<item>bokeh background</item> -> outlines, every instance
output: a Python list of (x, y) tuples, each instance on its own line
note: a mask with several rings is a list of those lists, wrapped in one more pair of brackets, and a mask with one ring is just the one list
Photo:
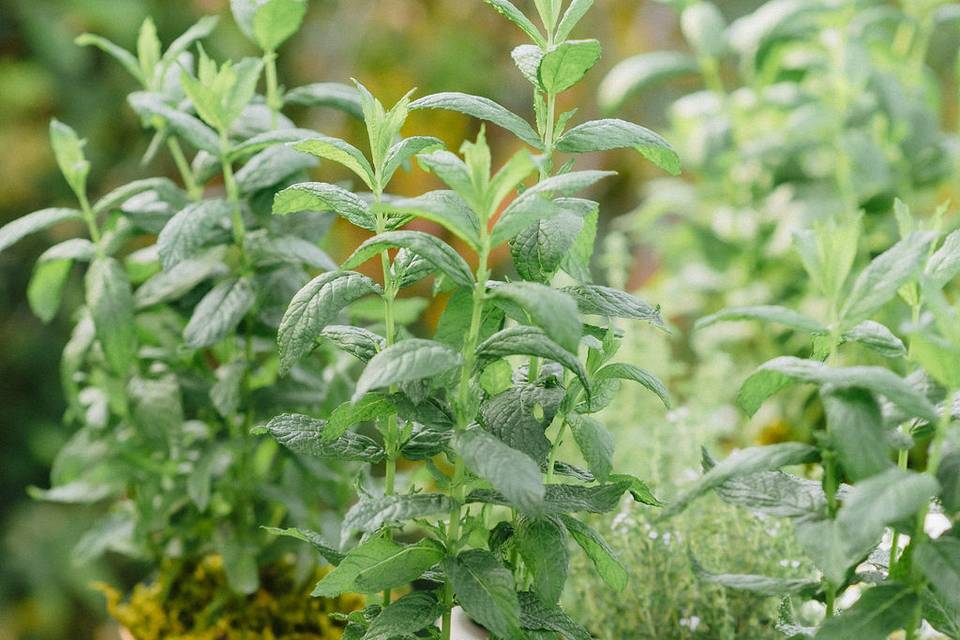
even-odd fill
[[(228, 16), (228, 0), (0, 0), (0, 225), (35, 209), (71, 202), (68, 189), (59, 174), (48, 145), (47, 124), (53, 115), (72, 126), (88, 139), (87, 153), (92, 161), (91, 192), (97, 195), (143, 174), (138, 161), (148, 141), (124, 99), (135, 87), (123, 69), (98, 51), (73, 45), (74, 36), (86, 31), (97, 32), (126, 47), (133, 47), (138, 27), (146, 15), (154, 16), (162, 41), (167, 43), (203, 14), (220, 13), (224, 19), (206, 45), (217, 57), (255, 54)], [(91, 517), (82, 509), (31, 502), (25, 493), (28, 485), (46, 486), (50, 462), (68, 434), (59, 421), (64, 409), (57, 370), (69, 320), (65, 313), (45, 327), (29, 311), (24, 294), (34, 260), (51, 238), (35, 237), (0, 255), (0, 640), (113, 638), (115, 632), (104, 620), (102, 597), (89, 586), (95, 579), (128, 586), (143, 576), (115, 559), (80, 567), (69, 558), (70, 548)], [(304, 29), (280, 52), (281, 77), (287, 86), (327, 80), (344, 82), (355, 76), (390, 103), (416, 85), (419, 95), (452, 90), (492, 97), (519, 113), (529, 113), (530, 86), (516, 71), (508, 53), (523, 37), (478, 0), (312, 0)], [(593, 115), (597, 83), (615, 62), (641, 51), (682, 48), (675, 10), (654, 0), (601, 0), (578, 31), (604, 41), (605, 59), (578, 89), (563, 98)], [(600, 191), (603, 230), (636, 206), (645, 180), (658, 174), (636, 154), (622, 153), (603, 159), (621, 174)], [(444, 138), (451, 149), (476, 132), (477, 124), (454, 114), (434, 112), (412, 116), (410, 134), (418, 128)], [(631, 103), (626, 117), (663, 131), (667, 106), (689, 88), (680, 83)], [(356, 138), (356, 124), (327, 112), (293, 114), (300, 124), (334, 135)], [(630, 255), (628, 287), (636, 288), (657, 275), (656, 261), (640, 247)], [(342, 259), (360, 239), (345, 226), (335, 227), (329, 249)], [(401, 176), (396, 191), (415, 195), (429, 187), (422, 172)], [(760, 5), (756, 0), (723, 0), (718, 3), (730, 20)], [(515, 143), (495, 128), (488, 132), (495, 150), (505, 155)], [(950, 71), (955, 48), (945, 47), (942, 67)], [(70, 288), (76, 301), (81, 292), (79, 278)], [(955, 108), (949, 105), (944, 119), (953, 121)], [(159, 169), (173, 175), (173, 166)]]

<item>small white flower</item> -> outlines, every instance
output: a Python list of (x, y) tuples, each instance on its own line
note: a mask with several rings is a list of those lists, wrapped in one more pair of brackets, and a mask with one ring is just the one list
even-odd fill
[(779, 565), (782, 567), (786, 568), (789, 564), (789, 561), (785, 559), (783, 559), (779, 561)]
[(696, 631), (698, 627), (699, 627), (701, 623), (701, 619), (697, 616), (691, 616), (689, 619), (689, 627), (691, 631)]
[(790, 564), (792, 568), (797, 569), (798, 569), (801, 565), (800, 561), (796, 560), (792, 560)]
[(657, 540), (659, 536), (658, 532), (655, 530), (651, 530), (649, 534), (648, 534), (650, 539), (653, 540)]

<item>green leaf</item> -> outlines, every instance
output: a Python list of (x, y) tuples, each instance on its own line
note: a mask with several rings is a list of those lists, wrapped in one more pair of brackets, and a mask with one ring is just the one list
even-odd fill
[(801, 443), (783, 443), (774, 445), (750, 448), (737, 451), (705, 473), (696, 483), (666, 509), (661, 517), (665, 519), (680, 512), (695, 499), (731, 480), (751, 475), (763, 471), (775, 470), (785, 466), (808, 463), (816, 460), (819, 454), (817, 448)]
[(917, 565), (935, 587), (938, 594), (953, 608), (960, 609), (960, 539), (945, 535), (939, 538), (920, 545), (916, 551), (915, 560)]
[(605, 380), (618, 379), (634, 381), (640, 384), (658, 396), (667, 408), (672, 407), (669, 392), (664, 384), (652, 373), (629, 364), (621, 363), (613, 363), (602, 368), (595, 373), (594, 381), (599, 384)]
[(274, 146), (263, 150), (252, 157), (236, 174), (236, 179), (241, 195), (250, 195), (256, 192), (279, 184), (290, 177), (312, 168), (318, 164), (314, 158), (283, 146)]
[(825, 621), (814, 636), (815, 640), (848, 640), (852, 638), (886, 638), (894, 631), (913, 624), (915, 614), (919, 605), (919, 599), (916, 593), (908, 586), (897, 584), (883, 584), (865, 590), (859, 600), (847, 610)]
[(158, 235), (157, 244), (163, 268), (168, 271), (182, 261), (195, 256), (201, 249), (212, 241), (222, 236), (233, 211), (233, 205), (224, 200), (205, 200), (189, 205), (171, 218)]
[(201, 18), (171, 43), (163, 55), (162, 59), (164, 64), (172, 64), (180, 55), (186, 51), (197, 41), (210, 35), (219, 23), (219, 16), (215, 15), (209, 15)]
[(442, 559), (445, 551), (436, 541), (423, 540), (413, 545), (401, 545), (387, 538), (377, 537), (364, 542), (348, 552), (340, 564), (317, 584), (311, 595), (315, 597), (333, 598), (345, 592), (352, 591), (371, 593), (411, 582)]
[(43, 230), (64, 221), (80, 220), (84, 217), (79, 210), (66, 208), (48, 208), (31, 213), (16, 219), (0, 228), (0, 252), (5, 250), (26, 236)]
[(685, 39), (700, 56), (708, 58), (717, 59), (723, 56), (727, 48), (726, 35), (727, 25), (724, 16), (713, 3), (700, 0), (693, 3), (684, 9), (681, 15), (681, 27)]
[(513, 3), (508, 0), (485, 0), (491, 7), (517, 26), (540, 47), (546, 47), (546, 40), (539, 30)]
[(438, 224), (453, 233), (475, 250), (480, 250), (480, 222), (473, 210), (468, 207), (466, 202), (453, 191), (432, 191), (415, 198), (397, 200), (390, 203), (389, 208), (392, 213), (418, 217)]
[(287, 188), (276, 194), (273, 206), (273, 214), (280, 215), (310, 211), (334, 211), (356, 226), (372, 231), (376, 229), (376, 219), (366, 202), (354, 194), (338, 186), (325, 183), (300, 183)]
[(828, 333), (828, 329), (819, 322), (802, 314), (781, 306), (753, 306), (749, 307), (737, 307), (725, 309), (717, 313), (696, 320), (695, 329), (700, 330), (721, 322), (748, 320), (754, 320), (778, 323), (790, 328), (818, 335)]
[(227, 581), (231, 590), (238, 594), (247, 595), (255, 593), (259, 587), (259, 572), (257, 562), (257, 548), (251, 544), (242, 542), (234, 537), (230, 537), (222, 544), (219, 549), (223, 559), (223, 566)]
[(128, 100), (134, 111), (148, 122), (154, 117), (158, 117), (167, 123), (179, 137), (197, 149), (207, 152), (218, 158), (220, 154), (219, 136), (208, 126), (195, 117), (165, 104), (162, 98), (156, 94), (141, 92), (136, 92), (128, 96)]
[(355, 87), (343, 83), (327, 82), (321, 82), (298, 87), (286, 93), (284, 97), (285, 104), (309, 107), (325, 106), (340, 110), (362, 120), (363, 116), (358, 92)]
[(442, 616), (443, 608), (434, 594), (420, 591), (415, 591), (404, 596), (385, 607), (369, 627), (361, 640), (392, 640), (399, 637), (407, 637), (432, 626)]
[(510, 242), (510, 247), (514, 265), (518, 272), (525, 280), (548, 283), (571, 253), (585, 225), (585, 218), (597, 210), (597, 205), (593, 201), (571, 198), (563, 198), (553, 202), (563, 210), (555, 216), (540, 220), (520, 231)]
[(259, 230), (246, 235), (246, 251), (253, 264), (258, 267), (268, 267), (287, 264), (331, 271), (336, 271), (338, 266), (327, 253), (318, 247), (316, 243), (293, 235), (285, 235), (275, 236)]
[(284, 414), (271, 419), (263, 428), (281, 444), (299, 454), (323, 458), (360, 461), (376, 464), (384, 459), (386, 453), (376, 442), (365, 436), (348, 431), (332, 442), (327, 442), (323, 436), (325, 425), (324, 421), (297, 414)]
[(458, 601), (467, 614), (497, 636), (505, 638), (513, 638), (523, 636), (520, 627), (520, 608), (513, 575), (510, 570), (503, 566), (491, 552), (478, 549), (472, 549), (460, 553), (456, 558), (450, 557), (445, 559), (443, 565)]
[(556, 41), (565, 41), (576, 26), (594, 4), (594, 0), (573, 0), (564, 13), (554, 36)]
[(848, 389), (823, 393), (822, 396), (828, 424), (831, 430), (832, 440), (845, 473), (851, 482), (856, 482), (886, 470), (892, 466), (883, 428), (883, 420), (879, 405), (871, 394), (860, 389)]
[(885, 357), (892, 358), (904, 357), (908, 354), (904, 343), (882, 324), (868, 320), (860, 323), (843, 334), (842, 338), (846, 341), (857, 342)]
[(517, 529), (515, 536), (518, 551), (532, 579), (532, 586), (547, 605), (559, 602), (566, 580), (569, 561), (565, 528), (556, 520), (551, 518), (524, 518)]
[(461, 365), (464, 360), (461, 355), (443, 344), (429, 340), (419, 339), (407, 339), (388, 347), (376, 355), (367, 365), (356, 384), (353, 400), (355, 403), (371, 390), (388, 387), (392, 385), (426, 379), (441, 374)]
[(396, 405), (389, 396), (370, 393), (356, 403), (346, 402), (340, 405), (331, 413), (324, 431), (323, 438), (328, 441), (334, 440), (349, 428), (362, 422), (372, 421), (384, 417), (396, 414), (397, 410)]
[(494, 301), (503, 300), (519, 307), (532, 323), (542, 328), (548, 337), (566, 350), (573, 353), (577, 351), (581, 335), (582, 326), (580, 321), (576, 303), (569, 295), (544, 285), (530, 282), (517, 282), (513, 283), (497, 283), (489, 289), (488, 298)]
[(334, 343), (337, 347), (364, 362), (368, 362), (374, 355), (385, 347), (386, 342), (384, 338), (366, 329), (344, 325), (331, 325), (324, 328), (320, 333), (321, 337)]
[(142, 73), (148, 84), (153, 82), (156, 75), (156, 69), (161, 57), (161, 45), (159, 41), (155, 24), (152, 19), (147, 17), (141, 25), (138, 38), (137, 49), (137, 53), (140, 66)]
[(109, 40), (98, 35), (89, 33), (84, 33), (75, 38), (74, 43), (78, 46), (93, 46), (108, 54), (119, 62), (141, 85), (146, 86), (147, 80), (143, 75), (139, 62), (133, 54), (117, 45)]
[[(564, 640), (591, 640), (592, 637), (589, 632), (566, 615), (559, 606), (547, 606), (535, 593), (524, 591), (517, 594), (519, 599), (521, 609), (520, 620), (522, 628), (527, 630), (556, 633)], [(553, 634), (546, 637), (554, 638)]]
[[(564, 396), (563, 387), (545, 387), (533, 384), (523, 383), (509, 388), (483, 402), (480, 409), (484, 427), (500, 440), (514, 449), (521, 451), (540, 463), (545, 462), (551, 449), (551, 443), (544, 434), (559, 409)], [(496, 367), (495, 363), (485, 369), (485, 373)], [(507, 364), (507, 375), (513, 373)], [(495, 361), (506, 364), (504, 360)]]
[(50, 124), (50, 138), (56, 160), (61, 172), (74, 193), (81, 199), (86, 198), (86, 184), (90, 169), (90, 164), (85, 157), (83, 149), (86, 140), (81, 140), (73, 129), (57, 120), (53, 119)]
[(500, 331), (481, 343), (477, 348), (476, 354), (483, 360), (493, 360), (512, 355), (525, 355), (545, 358), (557, 362), (575, 374), (585, 388), (589, 390), (589, 383), (584, 369), (577, 357), (554, 342), (540, 328), (528, 326), (516, 326)]
[(605, 482), (612, 471), (613, 463), (614, 442), (611, 434), (600, 422), (589, 416), (570, 414), (567, 418), (567, 422), (571, 428), (573, 436), (590, 472), (601, 482)]
[(349, 271), (338, 271), (327, 273), (317, 277), (300, 290), (294, 297), (282, 318), (278, 334), (278, 338), (281, 367), (281, 374), (288, 372), (298, 361), (312, 349), (317, 338), (321, 336), (325, 327), (333, 321), (339, 312), (353, 302), (367, 295), (381, 293), (380, 287), (371, 279), (358, 273)]
[(940, 499), (944, 510), (951, 514), (956, 514), (960, 509), (960, 450), (954, 449), (947, 452), (943, 457), (937, 471), (937, 478), (942, 488)]
[(348, 540), (356, 533), (371, 533), (377, 531), (386, 525), (401, 523), (412, 519), (449, 514), (456, 504), (451, 497), (439, 494), (418, 493), (407, 495), (391, 495), (360, 500), (344, 516), (341, 531), (342, 540)]
[(436, 237), (424, 232), (403, 230), (405, 231), (389, 231), (370, 238), (360, 245), (344, 263), (343, 268), (351, 269), (356, 267), (384, 251), (391, 248), (404, 248), (423, 257), (459, 285), (469, 287), (473, 285), (473, 275), (468, 264), (454, 249)]
[(427, 136), (417, 136), (403, 139), (391, 146), (384, 159), (384, 165), (381, 180), (383, 185), (388, 184), (397, 170), (412, 158), (418, 154), (442, 147), (443, 143), (439, 138)]
[(345, 555), (327, 545), (322, 535), (314, 531), (300, 528), (284, 528), (266, 527), (260, 527), (269, 534), (273, 535), (289, 537), (309, 543), (326, 561), (335, 566), (339, 565), (342, 561)]
[(524, 512), (534, 514), (539, 513), (544, 499), (545, 490), (539, 466), (530, 456), (510, 447), (492, 435), (480, 428), (473, 428), (458, 434), (455, 445), (469, 470), (481, 478), (491, 483), (497, 491), (501, 492), (513, 506)]
[(915, 277), (928, 253), (931, 244), (935, 241), (937, 234), (930, 232), (915, 232), (873, 260), (856, 279), (850, 292), (845, 301), (840, 314), (844, 329), (851, 327), (866, 319), (895, 297), (898, 290), (911, 279)]
[(821, 514), (826, 506), (826, 496), (821, 486), (820, 482), (801, 478), (778, 471), (756, 473), (727, 480), (714, 489), (717, 495), (725, 502), (748, 509), (755, 512), (771, 516), (804, 519)]
[(743, 383), (737, 398), (738, 404), (750, 415), (754, 415), (763, 402), (773, 394), (792, 383), (800, 382), (832, 386), (839, 389), (861, 388), (883, 396), (910, 415), (936, 421), (936, 414), (928, 399), (905, 381), (887, 369), (876, 367), (852, 367), (834, 368), (818, 361), (787, 357), (780, 357), (765, 363)]
[(578, 83), (599, 60), (602, 54), (602, 48), (598, 40), (578, 40), (563, 42), (548, 49), (541, 60), (538, 71), (538, 77), (540, 84), (548, 94), (559, 94), (571, 88)]
[(135, 293), (134, 299), (136, 308), (140, 309), (180, 298), (202, 282), (211, 278), (226, 275), (230, 270), (224, 262), (226, 251), (221, 245), (195, 257), (183, 260), (177, 263), (168, 270), (159, 272), (143, 283)]
[[(600, 485), (586, 486), (563, 484), (546, 484), (546, 493), (540, 515), (551, 515), (580, 512), (597, 513), (608, 513), (616, 508), (625, 492), (632, 489), (631, 493), (635, 499), (643, 497), (642, 503), (656, 506), (650, 496), (641, 495), (640, 490), (647, 488), (640, 481), (631, 478)], [(508, 506), (512, 506), (504, 496), (494, 491), (476, 490), (469, 494), (466, 501)]]
[(316, 157), (333, 161), (346, 167), (356, 174), (370, 190), (374, 189), (375, 179), (374, 171), (369, 162), (359, 149), (340, 139), (322, 135), (318, 135), (294, 145), (295, 150), (312, 155)]
[(41, 259), (37, 263), (27, 289), (27, 297), (31, 310), (44, 323), (49, 323), (55, 316), (61, 305), (62, 295), (67, 283), (74, 263), (73, 259)]
[(188, 203), (186, 195), (180, 188), (169, 179), (160, 177), (136, 180), (113, 190), (98, 200), (93, 206), (94, 212), (99, 215), (121, 208), (128, 200), (140, 194), (151, 191), (155, 192), (162, 201), (181, 208)]
[(136, 357), (137, 339), (133, 314), (134, 305), (131, 285), (121, 265), (114, 258), (104, 257), (93, 260), (86, 274), (86, 298), (96, 330), (96, 336), (102, 347), (109, 366), (121, 377), (125, 377)]
[(581, 313), (592, 315), (629, 319), (643, 320), (660, 327), (664, 327), (659, 307), (655, 307), (627, 293), (607, 287), (596, 285), (581, 285), (563, 288), (560, 290), (570, 295), (576, 300)]
[(542, 149), (542, 142), (536, 131), (522, 118), (490, 99), (457, 92), (448, 92), (435, 94), (419, 99), (410, 104), (410, 110), (429, 109), (442, 109), (456, 111), (497, 125), (511, 132), (524, 142), (537, 149)]
[(960, 273), (960, 230), (955, 230), (946, 237), (942, 245), (930, 258), (924, 271), (926, 278), (938, 288), (943, 288)]
[(540, 220), (553, 218), (566, 212), (572, 207), (578, 207), (576, 201), (572, 202), (568, 199), (560, 200), (553, 200), (556, 195), (568, 195), (582, 190), (609, 176), (616, 175), (612, 172), (598, 171), (577, 171), (550, 177), (527, 190), (504, 210), (494, 227), (491, 239), (492, 246), (496, 246), (512, 238), (522, 231)]
[(582, 153), (630, 148), (634, 149), (654, 164), (672, 175), (679, 175), (681, 170), (679, 156), (666, 140), (654, 132), (639, 125), (616, 119), (605, 119), (583, 123), (569, 130), (557, 141), (556, 150), (572, 153)]
[[(264, 51), (273, 52), (284, 42), (299, 30), (307, 9), (307, 0), (231, 0), (231, 5), (241, 27)], [(253, 14), (252, 21), (248, 21), (249, 10), (241, 7), (246, 4), (251, 4), (257, 6)], [(245, 19), (240, 19), (241, 14)]]
[(685, 52), (673, 51), (655, 51), (636, 55), (617, 63), (602, 81), (598, 93), (598, 98), (602, 111), (606, 114), (616, 113), (630, 97), (660, 84), (674, 79), (699, 73), (700, 69), (694, 57)]
[(617, 592), (623, 592), (628, 582), (628, 572), (613, 550), (599, 534), (584, 523), (566, 514), (560, 514), (560, 518), (569, 533), (591, 561), (602, 580)]
[(708, 571), (691, 555), (691, 564), (698, 579), (707, 583), (720, 585), (727, 588), (754, 593), (764, 596), (779, 596), (797, 593), (805, 593), (812, 596), (820, 587), (820, 579), (801, 579), (779, 578), (761, 575), (741, 574), (719, 574)]
[(256, 302), (256, 293), (249, 279), (244, 278), (231, 278), (217, 284), (197, 305), (190, 320), (183, 333), (183, 337), (187, 347), (196, 349), (209, 347), (221, 341), (233, 332)]

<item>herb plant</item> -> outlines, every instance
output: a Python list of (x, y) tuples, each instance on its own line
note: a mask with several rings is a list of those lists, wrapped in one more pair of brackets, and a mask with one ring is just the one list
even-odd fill
[[(78, 202), (75, 208), (52, 208), (32, 213), (0, 229), (0, 251), (29, 234), (69, 220), (83, 223), (85, 234), (53, 246), (40, 257), (27, 293), (32, 308), (44, 322), (56, 316), (75, 262), (85, 266), (83, 303), (62, 359), (62, 379), (69, 406), (66, 419), (77, 430), (54, 462), (51, 490), (34, 490), (35, 497), (63, 503), (110, 503), (107, 515), (77, 546), (81, 558), (114, 551), (144, 560), (166, 580), (176, 580), (179, 567), (189, 572), (211, 553), (220, 554), (229, 588), (239, 595), (258, 590), (260, 567), (273, 561), (272, 538), (258, 529), (258, 524), (287, 522), (289, 507), (297, 522), (319, 526), (322, 506), (343, 507), (343, 468), (307, 465), (248, 435), (250, 428), (279, 405), (317, 408), (340, 401), (350, 389), (331, 356), (331, 366), (304, 367), (296, 380), (278, 381), (273, 337), (290, 295), (309, 280), (308, 273), (337, 266), (318, 246), (332, 220), (329, 214), (309, 211), (282, 219), (269, 215), (273, 195), (316, 165), (316, 160), (285, 145), (317, 135), (296, 127), (281, 111), (287, 104), (331, 106), (359, 116), (359, 100), (353, 87), (328, 82), (283, 92), (275, 73), (276, 49), (299, 28), (307, 4), (301, 0), (233, 0), (233, 13), (242, 29), (263, 51), (263, 57), (217, 64), (195, 43), (215, 29), (216, 17), (204, 18), (163, 50), (151, 19), (143, 23), (134, 54), (98, 36), (83, 34), (77, 42), (98, 47), (119, 61), (142, 86), (128, 101), (153, 137), (143, 161), (150, 162), (164, 146), (174, 159), (182, 185), (162, 176), (136, 180), (93, 201), (86, 185), (91, 168), (82, 141), (69, 126), (54, 120), (49, 130), (56, 159)], [(309, 508), (298, 500), (308, 486), (323, 497)], [(262, 80), (266, 97), (257, 94)]]
[[(569, 537), (583, 549), (607, 583), (622, 591), (628, 574), (599, 535), (575, 514), (609, 512), (626, 492), (645, 505), (659, 504), (642, 480), (612, 472), (613, 439), (593, 414), (605, 406), (622, 379), (638, 382), (667, 401), (667, 392), (654, 375), (633, 365), (613, 362), (622, 335), (614, 319), (640, 320), (662, 327), (658, 309), (626, 293), (590, 283), (590, 265), (599, 205), (574, 195), (611, 174), (597, 170), (574, 171), (573, 160), (559, 165), (557, 156), (630, 147), (671, 173), (680, 170), (677, 155), (661, 137), (643, 127), (620, 120), (596, 120), (568, 127), (576, 111), (559, 112), (560, 96), (581, 80), (600, 58), (599, 41), (567, 39), (593, 2), (535, 1), (542, 29), (508, 0), (491, 0), (489, 4), (533, 40), (512, 52), (519, 69), (532, 84), (537, 127), (488, 98), (445, 92), (412, 101), (408, 94), (388, 110), (358, 83), (369, 148), (367, 156), (345, 140), (313, 136), (293, 148), (347, 166), (368, 191), (358, 194), (332, 183), (298, 183), (276, 194), (274, 214), (287, 215), (306, 210), (333, 210), (356, 226), (375, 232), (338, 269), (318, 276), (295, 295), (281, 322), (278, 336), (281, 372), (297, 372), (319, 340), (343, 349), (364, 363), (352, 398), (321, 419), (299, 414), (280, 414), (261, 429), (300, 454), (384, 465), (383, 483), (360, 482), (360, 499), (344, 517), (340, 552), (311, 530), (291, 529), (279, 532), (310, 541), (336, 568), (315, 587), (315, 596), (332, 596), (346, 592), (383, 593), (383, 603), (351, 615), (346, 637), (382, 638), (427, 633), (441, 617), (440, 637), (450, 638), (452, 607), (459, 606), (497, 637), (590, 637), (556, 605), (567, 577)], [(404, 138), (400, 132), (411, 110), (451, 109), (503, 127), (537, 152), (518, 151), (496, 170), (483, 131), (457, 154), (441, 149), (437, 138)], [(436, 290), (450, 295), (433, 338), (410, 337), (395, 321), (397, 297), (402, 288), (434, 274)], [(449, 189), (404, 199), (387, 191), (393, 173), (412, 157)], [(383, 299), (382, 323), (372, 328), (333, 324), (349, 304), (371, 295)], [(476, 260), (472, 266), (437, 235), (402, 228), (416, 217), (436, 223), (469, 247)], [(491, 280), (490, 252), (508, 243), (518, 278)], [(585, 470), (561, 460), (561, 445), (571, 436), (587, 465)], [(382, 284), (353, 270), (371, 259), (380, 260)], [(398, 476), (400, 461), (423, 461), (426, 475)], [(395, 600), (394, 593), (416, 581), (422, 587)], [(371, 421), (377, 428), (368, 435), (352, 428)]]
[[(815, 629), (796, 625), (788, 598), (784, 603), (780, 629), (790, 637), (847, 638), (854, 634), (882, 638), (901, 628), (914, 639), (923, 620), (954, 638), (960, 629), (955, 585), (958, 559), (955, 528), (957, 476), (954, 421), (957, 397), (957, 312), (942, 293), (960, 271), (957, 231), (942, 237), (939, 212), (926, 231), (901, 202), (896, 209), (903, 238), (852, 278), (851, 271), (857, 255), (859, 221), (824, 224), (797, 234), (796, 244), (813, 287), (829, 302), (826, 323), (782, 307), (734, 308), (702, 321), (702, 326), (725, 320), (746, 319), (777, 322), (815, 336), (812, 358), (779, 357), (766, 363), (743, 383), (737, 401), (751, 415), (769, 396), (794, 383), (816, 385), (825, 416), (824, 428), (815, 432), (813, 444), (787, 443), (743, 450), (718, 464), (705, 454), (705, 474), (690, 492), (672, 505), (666, 515), (681, 510), (693, 499), (712, 489), (725, 501), (765, 514), (789, 518), (795, 523), (798, 540), (822, 573), (817, 577), (785, 580), (753, 575), (703, 573), (710, 581), (757, 592), (814, 598), (825, 603), (826, 619)], [(847, 341), (861, 341), (892, 359), (906, 358), (915, 369), (904, 379), (883, 366), (844, 366), (840, 346)], [(891, 305), (898, 294), (912, 308), (908, 348), (885, 326), (867, 319)], [(818, 463), (820, 482), (779, 471), (782, 466)], [(933, 536), (926, 531), (927, 515), (936, 507), (948, 517), (947, 531)], [(837, 615), (837, 598), (850, 589), (863, 590), (859, 601)], [(925, 465), (910, 470), (910, 449), (924, 453)], [(889, 549), (877, 548), (887, 527), (893, 530)]]
[[(874, 2), (770, 1), (728, 24), (724, 3), (674, 1), (687, 50), (642, 52), (615, 65), (599, 88), (599, 102), (609, 112), (631, 109), (633, 97), (675, 92), (678, 96), (670, 107), (670, 138), (684, 159), (688, 181), (666, 178), (648, 182), (645, 202), (619, 226), (665, 264), (664, 295), (681, 300), (671, 312), (695, 318), (725, 307), (796, 300), (801, 270), (791, 251), (792, 232), (826, 219), (847, 219), (862, 209), (869, 250), (880, 252), (890, 244), (895, 196), (919, 210), (933, 209), (955, 174), (952, 153), (955, 135), (940, 124), (949, 111), (951, 90), (929, 66), (932, 34), (954, 28), (940, 2), (903, 2), (880, 7)], [(770, 356), (775, 348), (764, 336), (750, 333), (735, 345), (746, 360)], [(656, 233), (656, 247), (647, 241)]]

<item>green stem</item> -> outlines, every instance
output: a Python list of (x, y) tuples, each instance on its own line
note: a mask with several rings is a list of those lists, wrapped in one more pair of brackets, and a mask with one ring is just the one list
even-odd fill
[(245, 248), (246, 229), (242, 214), (239, 188), (234, 175), (232, 163), (229, 159), (230, 145), (226, 132), (221, 132), (221, 163), (225, 189), (228, 201), (233, 205), (231, 215), (233, 236), (235, 244), (242, 250)]
[[(481, 225), (481, 246), (476, 274), (476, 281), (473, 291), (470, 327), (463, 346), (464, 359), (458, 385), (457, 418), (455, 429), (458, 433), (466, 429), (472, 421), (471, 380), (476, 362), (476, 348), (479, 342), (483, 309), (486, 299), (486, 284), (490, 276), (488, 263), (491, 250), (488, 230), (485, 220)], [(460, 546), (460, 523), (462, 516), (462, 507), (465, 497), (465, 486), (463, 481), (465, 473), (464, 460), (458, 455), (454, 456), (454, 473), (451, 482), (452, 495), (454, 504), (449, 514), (449, 522), (446, 534), (447, 551), (450, 556), (456, 556)], [(449, 640), (451, 631), (451, 612), (454, 602), (454, 596), (451, 583), (447, 582), (444, 591), (444, 611), (441, 623), (441, 637), (445, 640)]]
[[(888, 566), (888, 570), (892, 571), (894, 566), (897, 563), (898, 555), (899, 540), (900, 534), (895, 528), (892, 533), (891, 546)], [(898, 453), (898, 468), (905, 470), (908, 468), (909, 454), (909, 450), (905, 449), (900, 449)]]
[(276, 65), (277, 55), (275, 51), (268, 51), (264, 53), (263, 59), (265, 70), (267, 89), (266, 101), (268, 106), (272, 112), (272, 128), (277, 128), (279, 118), (279, 114), (283, 106), (283, 99), (279, 92), (277, 76), (277, 69)]
[(566, 432), (567, 424), (564, 413), (558, 412), (553, 421), (555, 423), (559, 421), (560, 424), (558, 433), (552, 444), (548, 459), (546, 477), (546, 484), (552, 483), (554, 478), (554, 469), (559, 450)]
[(202, 198), (203, 192), (202, 187), (198, 185), (194, 173), (186, 159), (178, 140), (173, 137), (167, 137), (167, 145), (170, 152), (180, 173), (189, 198), (193, 201), (198, 201)]
[(94, 244), (99, 244), (101, 235), (96, 219), (96, 216), (90, 204), (87, 196), (85, 192), (79, 192), (77, 196), (90, 237)]

